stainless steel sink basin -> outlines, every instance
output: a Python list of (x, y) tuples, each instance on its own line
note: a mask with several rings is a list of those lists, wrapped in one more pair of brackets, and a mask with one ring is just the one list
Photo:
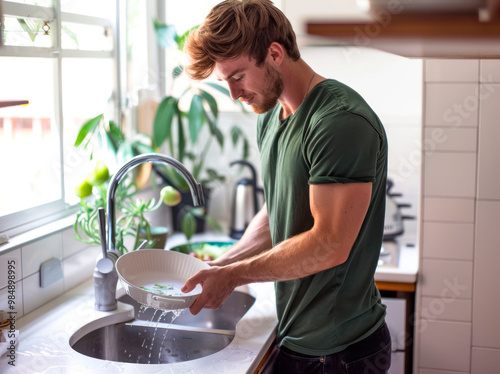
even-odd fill
[(168, 323), (175, 325), (181, 325), (206, 329), (234, 330), (237, 323), (254, 303), (256, 298), (243, 292), (235, 291), (221, 307), (217, 310), (203, 309), (195, 316), (186, 310), (172, 322), (173, 314), (169, 313), (162, 316), (162, 311), (151, 308), (144, 309), (142, 305), (127, 295), (122, 296), (119, 301), (132, 305), (135, 310), (135, 318), (138, 320)]
[(94, 329), (71, 344), (72, 348), (81, 354), (99, 359), (121, 362), (148, 364), (163, 364), (187, 361), (211, 355), (227, 347), (234, 338), (237, 323), (254, 303), (256, 299), (246, 293), (235, 291), (221, 308), (214, 310), (203, 309), (198, 315), (194, 316), (187, 311), (182, 312), (172, 323), (173, 313), (162, 313), (163, 311), (150, 308), (145, 308), (127, 295), (121, 297), (119, 301), (132, 305), (135, 310), (135, 319), (129, 322), (116, 323)]
[(222, 350), (230, 344), (234, 336), (234, 332), (230, 335), (192, 331), (186, 331), (174, 329), (150, 327), (123, 323), (103, 327), (88, 334), (74, 344), (72, 348), (78, 352), (87, 356), (111, 361), (146, 364), (162, 364), (180, 362), (204, 357)]

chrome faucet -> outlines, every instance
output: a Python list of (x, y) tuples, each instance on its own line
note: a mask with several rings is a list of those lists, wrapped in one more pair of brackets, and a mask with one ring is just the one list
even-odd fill
[[(165, 164), (174, 168), (186, 181), (190, 189), (194, 205), (198, 206), (204, 204), (204, 199), (202, 191), (202, 186), (198, 184), (190, 172), (186, 169), (184, 165), (175, 159), (165, 155), (153, 153), (149, 153), (136, 156), (127, 162), (114, 174), (109, 183), (107, 195), (107, 257), (111, 259), (115, 263), (120, 254), (115, 247), (115, 198), (118, 185), (129, 171), (138, 165), (149, 162)], [(117, 308), (116, 299), (116, 289), (118, 277), (114, 265), (112, 271), (101, 271), (97, 266), (94, 272), (95, 304), (96, 310), (105, 311), (115, 310)]]

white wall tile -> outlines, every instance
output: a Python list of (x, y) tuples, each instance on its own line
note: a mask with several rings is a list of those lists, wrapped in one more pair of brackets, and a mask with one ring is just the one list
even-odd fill
[(445, 370), (454, 370), (461, 371), (470, 367), (470, 358), (471, 332), (470, 323), (437, 321), (433, 321), (428, 323), (427, 327), (421, 332), (419, 364), (421, 367)]
[(24, 313), (25, 315), (33, 311), (49, 301), (63, 294), (64, 289), (63, 284), (63, 280), (62, 278), (48, 287), (44, 288), (40, 287), (40, 273), (36, 273), (23, 279), (23, 301)]
[(421, 374), (469, 374), (469, 372), (467, 371), (453, 371), (445, 370), (447, 371), (433, 369), (429, 369), (425, 368), (427, 369), (419, 369), (418, 373)]
[(500, 349), (495, 349), (474, 347), (473, 346), (472, 351), (471, 374), (485, 374), (498, 373), (500, 366)]
[(439, 126), (466, 127), (477, 126), (478, 122), (478, 95), (479, 85), (475, 83), (429, 83), (425, 85), (424, 122), (425, 126)]
[[(18, 248), (11, 251), (4, 253), (0, 255), (0, 267), (1, 271), (0, 276), (0, 289), (8, 285), (8, 281), (9, 271), (13, 272), (9, 275), (14, 276), (15, 281), (22, 279), (21, 249)], [(9, 270), (9, 266), (14, 268), (10, 269)]]
[(79, 241), (75, 239), (75, 232), (73, 227), (63, 230), (62, 233), (62, 240), (63, 258), (66, 258), (70, 256), (87, 247), (88, 247), (88, 244)]
[[(412, 162), (415, 152), (418, 156), (421, 152), (422, 146), (421, 148), (422, 129), (421, 125), (417, 127), (412, 127), (394, 126), (385, 126), (388, 142), (388, 168), (395, 170), (399, 169), (401, 163)], [(418, 160), (418, 171), (420, 168), (420, 160)]]
[(425, 152), (430, 153), (437, 151), (454, 151), (475, 152), (477, 148), (477, 128), (463, 128), (453, 127), (449, 128), (437, 127), (426, 127), (424, 131), (424, 139), (422, 148)]
[(499, 269), (500, 259), (500, 201), (478, 201), (477, 206), (476, 231), (474, 274), (473, 322), (473, 341), (475, 345), (500, 348), (500, 325), (499, 321), (500, 301), (500, 294), (497, 287), (500, 283), (500, 273)]
[(473, 223), (475, 218), (475, 202), (474, 198), (466, 199), (444, 198), (424, 197), (423, 218), (424, 221), (439, 221), (454, 222)]
[(493, 82), (500, 83), (500, 60), (491, 60), (480, 60), (480, 82)]
[(477, 82), (479, 73), (479, 60), (437, 59), (425, 59), (425, 81), (430, 82)]
[(470, 299), (472, 295), (472, 274), (473, 266), (472, 262), (466, 261), (438, 260), (423, 259), (422, 264), (422, 275), (420, 279), (420, 285), (423, 296), (430, 296), (441, 297), (445, 299)]
[(500, 128), (499, 124), (500, 112), (500, 85), (497, 84), (494, 91), (489, 98), (481, 101), (481, 112), (479, 132), (478, 172), (478, 198), (485, 199), (500, 199), (500, 149), (498, 146), (500, 143)]
[(472, 322), (472, 300), (463, 300), (455, 299), (451, 300), (443, 299), (440, 297), (422, 297), (422, 301), (420, 314), (422, 318), (426, 318), (430, 321), (435, 320), (460, 321), (461, 322)]
[(61, 233), (56, 233), (22, 247), (21, 251), (22, 257), (22, 261), (23, 277), (28, 276), (40, 270), (40, 264), (52, 258), (62, 259), (62, 238)]
[(430, 222), (423, 223), (423, 258), (436, 258), (462, 260), (473, 260), (474, 238), (474, 225), (471, 223), (452, 223)]
[[(15, 282), (14, 294), (12, 294), (12, 290), (9, 291), (8, 287), (4, 287), (4, 288), (0, 290), (0, 310), (7, 311), (12, 311), (17, 312), (16, 318), (19, 318), (23, 316), (23, 292), (22, 281)], [(9, 304), (9, 300), (11, 300), (14, 302)], [(11, 306), (15, 309), (11, 309), (10, 307)]]
[(63, 260), (64, 289), (67, 291), (88, 279), (92, 277), (98, 255), (102, 252), (100, 247), (91, 247)]
[(424, 155), (425, 164), (424, 173), (424, 196), (461, 197), (475, 197), (476, 187), (476, 154), (470, 153), (443, 153), (438, 152)]

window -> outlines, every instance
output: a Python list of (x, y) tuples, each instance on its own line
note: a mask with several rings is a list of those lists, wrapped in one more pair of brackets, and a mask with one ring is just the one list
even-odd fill
[[(103, 112), (109, 119), (120, 117), (119, 101), (121, 96), (119, 89), (117, 47), (119, 41), (116, 28), (117, 0), (32, 0), (2, 1), (3, 18), (0, 53), (0, 171), (2, 178), (0, 185), (0, 232), (19, 233), (23, 224), (43, 222), (46, 217), (63, 214), (78, 201), (72, 192), (75, 185), (84, 178), (88, 170), (89, 155), (75, 150), (73, 146), (77, 131), (83, 122)], [(12, 100), (30, 101), (27, 105), (5, 106)]]

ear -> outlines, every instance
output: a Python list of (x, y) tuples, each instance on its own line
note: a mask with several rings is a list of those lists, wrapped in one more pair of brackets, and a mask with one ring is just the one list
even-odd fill
[(276, 42), (272, 42), (268, 49), (268, 59), (278, 66), (282, 64), (285, 57), (285, 53), (286, 53), (282, 45), (281, 44)]

